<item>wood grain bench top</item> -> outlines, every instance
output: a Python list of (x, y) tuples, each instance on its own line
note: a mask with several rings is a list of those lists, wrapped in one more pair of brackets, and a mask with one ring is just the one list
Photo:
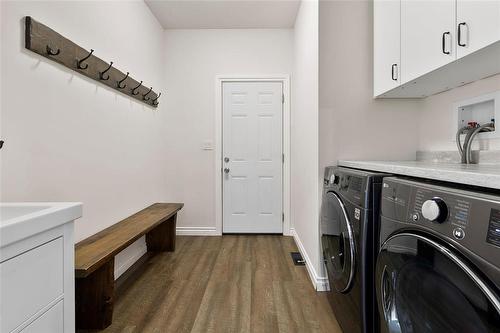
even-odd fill
[(156, 203), (125, 219), (76, 244), (75, 249), (75, 277), (82, 278), (87, 276), (135, 241), (153, 229), (173, 216), (183, 207), (183, 203)]

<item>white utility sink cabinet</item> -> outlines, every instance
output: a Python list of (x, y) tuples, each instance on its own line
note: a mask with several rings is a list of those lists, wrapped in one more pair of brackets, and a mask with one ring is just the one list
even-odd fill
[(74, 220), (82, 216), (82, 203), (0, 203), (0, 333), (19, 332), (54, 333), (75, 331), (74, 278)]
[(374, 0), (374, 96), (389, 98), (419, 98), (445, 91), (470, 82), (500, 73), (500, 0)]

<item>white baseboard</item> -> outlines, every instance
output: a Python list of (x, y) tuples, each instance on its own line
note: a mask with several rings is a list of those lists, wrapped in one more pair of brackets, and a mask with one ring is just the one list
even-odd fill
[(305, 261), (307, 270), (311, 281), (316, 291), (328, 291), (329, 289), (328, 278), (326, 277), (319, 276), (312, 264), (307, 252), (294, 228), (291, 228), (291, 233), (300, 252), (302, 256)]
[[(115, 280), (117, 279), (138, 260), (147, 252), (147, 247), (144, 241), (143, 243), (136, 247), (132, 254), (125, 259), (118, 267), (115, 267), (114, 276)], [(116, 256), (115, 258), (115, 264), (116, 262)], [(131, 247), (133, 246), (132, 244)]]
[[(177, 235), (188, 236), (222, 236), (222, 233), (218, 231), (216, 227), (177, 227), (176, 229), (176, 233)], [(293, 236), (293, 227), (288, 230), (284, 230), (283, 235), (286, 236)]]
[(317, 280), (317, 286), (316, 290), (320, 292), (329, 291), (329, 285), (328, 278), (326, 277), (318, 277)]
[(195, 236), (221, 236), (221, 233), (217, 231), (215, 227), (177, 227), (176, 230), (176, 235)]

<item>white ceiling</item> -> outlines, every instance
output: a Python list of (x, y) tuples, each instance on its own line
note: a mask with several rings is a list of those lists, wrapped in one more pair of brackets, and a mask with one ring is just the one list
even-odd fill
[(226, 29), (249, 28), (293, 28), (298, 9), (300, 4), (300, 0), (256, 0), (252, 1), (242, 0), (205, 0), (201, 1), (181, 0), (144, 0), (165, 30), (166, 29)]

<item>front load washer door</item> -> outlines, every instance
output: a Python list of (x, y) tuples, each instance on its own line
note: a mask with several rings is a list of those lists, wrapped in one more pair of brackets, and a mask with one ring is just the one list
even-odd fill
[(481, 333), (500, 332), (500, 301), (497, 294), (461, 256), (439, 242), (422, 235), (405, 232), (390, 237), (382, 246), (377, 260), (376, 271), (377, 296), (380, 318), (381, 332), (386, 333), (454, 332)]
[(321, 237), (323, 256), (327, 271), (330, 286), (330, 290), (335, 290), (342, 293), (348, 292), (353, 282), (355, 271), (355, 242), (353, 229), (348, 217), (345, 207), (340, 198), (335, 192), (331, 191), (325, 193), (322, 209), (321, 224)]

